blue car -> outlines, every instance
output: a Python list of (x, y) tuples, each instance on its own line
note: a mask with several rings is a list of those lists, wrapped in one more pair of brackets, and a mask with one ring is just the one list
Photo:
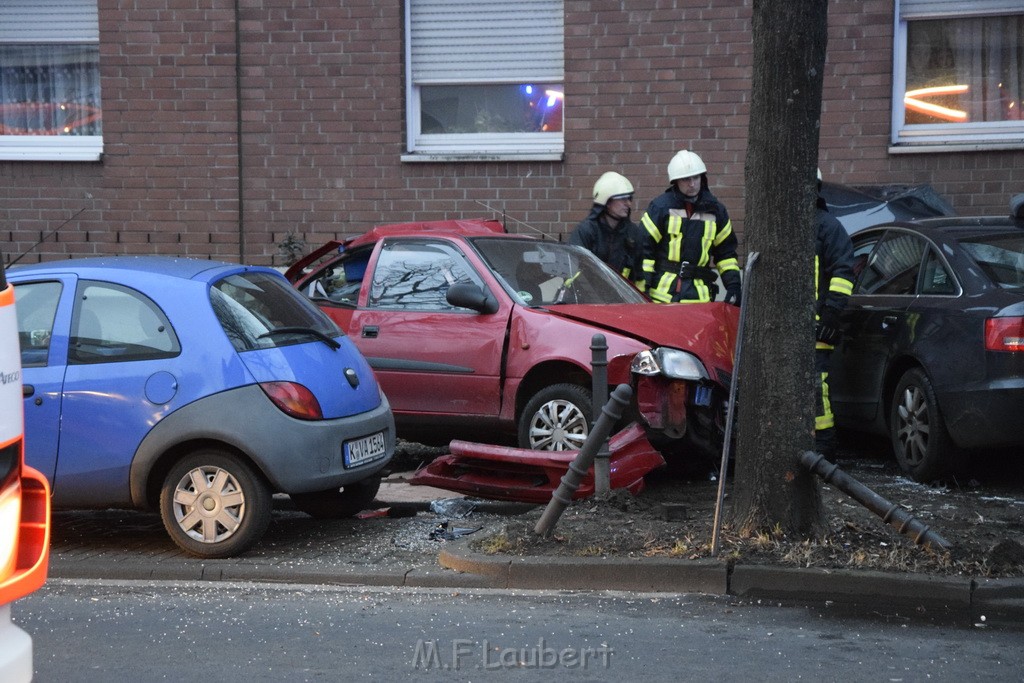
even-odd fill
[(7, 273), (15, 288), (24, 388), (26, 462), (48, 477), (54, 508), (157, 508), (172, 540), (189, 554), (209, 558), (234, 556), (255, 544), (270, 523), (273, 493), (288, 493), (298, 508), (316, 517), (349, 516), (364, 508), (377, 494), (381, 470), (394, 454), (395, 434), (393, 413), (367, 362), (335, 323), (300, 295), (274, 269), (171, 257), (108, 257), (16, 266)]

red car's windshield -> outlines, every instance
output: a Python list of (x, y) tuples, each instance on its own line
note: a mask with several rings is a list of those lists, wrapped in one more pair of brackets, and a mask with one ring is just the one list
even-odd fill
[(630, 284), (584, 248), (566, 244), (523, 239), (495, 238), (474, 238), (471, 242), (509, 292), (525, 305), (540, 306), (559, 304), (607, 304), (644, 303), (648, 300)]

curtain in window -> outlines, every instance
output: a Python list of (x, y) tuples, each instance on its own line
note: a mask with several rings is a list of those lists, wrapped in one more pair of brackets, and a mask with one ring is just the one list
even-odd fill
[(1021, 121), (1021, 101), (1024, 93), (1024, 15), (1007, 17), (963, 20), (956, 23), (953, 30), (955, 62), (958, 82), (968, 85), (967, 95), (962, 100), (969, 122)]
[(97, 45), (9, 45), (0, 45), (0, 135), (50, 135), (97, 136), (102, 134), (102, 120)]

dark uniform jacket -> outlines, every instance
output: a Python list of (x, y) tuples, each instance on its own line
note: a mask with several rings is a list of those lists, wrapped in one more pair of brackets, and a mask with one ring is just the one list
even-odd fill
[(606, 207), (595, 204), (587, 218), (580, 222), (569, 236), (569, 243), (585, 247), (613, 269), (628, 279), (642, 285), (644, 281), (641, 264), (644, 234), (641, 228), (627, 218), (620, 221), (614, 229), (600, 219)]
[(817, 228), (815, 254), (815, 288), (818, 314), (827, 305), (842, 310), (851, 294), (855, 277), (853, 248), (851, 240), (847, 232), (836, 218), (828, 211), (824, 201), (819, 199), (817, 213)]
[(690, 203), (674, 184), (651, 202), (640, 222), (647, 234), (642, 265), (647, 279), (647, 294), (656, 302), (685, 301), (709, 301), (714, 299), (716, 275), (711, 266), (716, 267), (727, 289), (739, 292), (741, 278), (737, 255), (738, 242), (726, 209), (708, 189), (706, 176), (702, 175), (701, 188), (694, 202)]

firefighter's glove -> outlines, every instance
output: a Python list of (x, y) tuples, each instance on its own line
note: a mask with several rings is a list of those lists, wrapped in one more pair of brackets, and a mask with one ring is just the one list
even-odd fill
[(816, 329), (816, 339), (820, 342), (831, 345), (835, 345), (839, 340), (842, 334), (840, 326), (840, 315), (841, 311), (835, 307), (826, 305), (822, 307)]
[(738, 307), (741, 305), (741, 285), (737, 283), (727, 286), (724, 299), (725, 303), (729, 303)]

